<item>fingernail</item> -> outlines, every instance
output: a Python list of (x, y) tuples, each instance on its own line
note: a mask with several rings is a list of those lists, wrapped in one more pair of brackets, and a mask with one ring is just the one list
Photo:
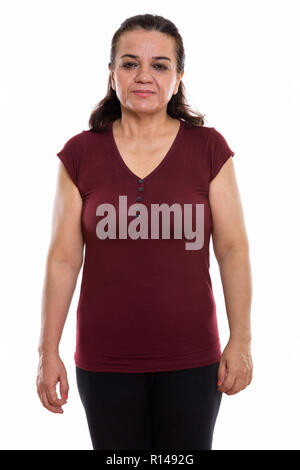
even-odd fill
[(67, 395), (63, 395), (63, 398), (67, 399), (69, 397)]
[(220, 385), (221, 383), (220, 379), (219, 381), (218, 379), (217, 385)]

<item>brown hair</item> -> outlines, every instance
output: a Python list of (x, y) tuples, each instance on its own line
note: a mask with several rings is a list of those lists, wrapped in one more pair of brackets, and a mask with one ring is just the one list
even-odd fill
[[(113, 68), (119, 39), (124, 32), (142, 28), (147, 31), (155, 30), (168, 35), (174, 38), (176, 45), (176, 61), (177, 65), (176, 69), (178, 74), (184, 70), (185, 54), (182, 38), (176, 26), (169, 20), (159, 15), (146, 14), (142, 15), (137, 15), (126, 19), (115, 33), (112, 39), (110, 57), (110, 64)], [(106, 96), (96, 105), (89, 119), (89, 126), (92, 131), (99, 132), (101, 128), (106, 126), (111, 122), (121, 117), (121, 108), (120, 103), (115, 91), (111, 85), (111, 76), (109, 76), (108, 88)], [(167, 112), (171, 117), (183, 120), (187, 127), (200, 126), (204, 125), (205, 116), (197, 112), (190, 110), (186, 100), (184, 86), (181, 79), (177, 94), (172, 96), (167, 106)]]

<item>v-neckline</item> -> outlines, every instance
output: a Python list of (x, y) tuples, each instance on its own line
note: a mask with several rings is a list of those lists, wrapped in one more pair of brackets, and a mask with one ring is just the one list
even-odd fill
[(174, 152), (176, 148), (184, 129), (184, 122), (179, 119), (180, 125), (174, 140), (166, 154), (159, 164), (146, 176), (142, 178), (137, 175), (127, 166), (120, 153), (115, 140), (113, 133), (113, 121), (111, 121), (109, 129), (110, 133), (110, 137), (114, 153), (117, 159), (125, 171), (136, 180), (140, 180), (144, 182), (149, 180), (154, 174), (156, 174), (169, 159)]

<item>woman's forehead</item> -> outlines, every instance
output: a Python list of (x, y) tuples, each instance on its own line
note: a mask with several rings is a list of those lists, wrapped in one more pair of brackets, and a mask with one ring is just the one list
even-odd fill
[(118, 45), (118, 55), (131, 54), (137, 56), (145, 55), (162, 56), (172, 59), (174, 56), (174, 43), (171, 37), (157, 31), (139, 31), (131, 31), (122, 34)]

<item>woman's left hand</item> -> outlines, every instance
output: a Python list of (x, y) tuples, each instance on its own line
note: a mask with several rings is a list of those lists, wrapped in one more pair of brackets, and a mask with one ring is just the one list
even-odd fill
[(218, 371), (218, 391), (226, 393), (228, 395), (232, 395), (237, 393), (246, 388), (252, 382), (253, 367), (250, 342), (249, 340), (244, 340), (236, 338), (230, 338), (222, 354)]

